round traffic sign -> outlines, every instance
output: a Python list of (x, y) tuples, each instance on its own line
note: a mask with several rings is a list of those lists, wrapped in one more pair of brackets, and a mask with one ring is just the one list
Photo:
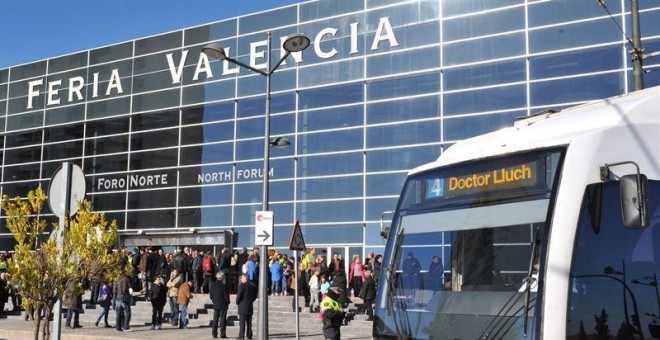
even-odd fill
[(51, 211), (58, 217), (63, 217), (64, 213), (65, 188), (65, 184), (67, 180), (66, 175), (66, 166), (71, 167), (71, 177), (69, 185), (71, 189), (70, 193), (69, 210), (69, 216), (71, 216), (77, 212), (78, 208), (77, 203), (83, 200), (86, 192), (85, 176), (80, 166), (72, 163), (66, 163), (59, 167), (54, 173), (51, 179), (48, 192), (48, 200)]

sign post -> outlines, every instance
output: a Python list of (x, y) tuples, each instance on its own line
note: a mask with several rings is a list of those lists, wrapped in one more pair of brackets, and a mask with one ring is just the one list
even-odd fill
[(304, 237), (303, 237), (298, 220), (296, 220), (290, 239), (289, 246), (289, 250), (294, 250), (294, 272), (295, 274), (294, 279), (296, 283), (295, 296), (294, 295), (295, 303), (295, 309), (296, 331), (296, 339), (299, 339), (299, 284), (298, 277), (299, 273), (298, 268), (298, 250), (304, 251), (305, 249)]
[[(52, 212), (59, 217), (59, 227), (50, 236), (56, 238), (58, 249), (62, 246), (62, 236), (65, 230), (65, 223), (66, 219), (77, 212), (78, 208), (77, 203), (85, 197), (86, 185), (83, 171), (78, 165), (68, 162), (63, 162), (61, 167), (56, 170), (52, 176), (48, 191), (48, 201)], [(54, 339), (59, 340), (61, 336), (61, 299), (59, 298), (54, 307), (54, 314), (53, 318), (54, 324)]]
[(255, 218), (255, 245), (264, 246), (271, 246), (274, 244), (273, 241), (274, 215), (272, 211), (257, 211)]

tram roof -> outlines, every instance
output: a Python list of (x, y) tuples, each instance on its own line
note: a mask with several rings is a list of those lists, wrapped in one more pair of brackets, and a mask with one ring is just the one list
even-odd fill
[(588, 134), (599, 133), (604, 133), (613, 127), (628, 124), (655, 124), (660, 126), (660, 86), (619, 96), (595, 101), (556, 112), (550, 111), (519, 119), (510, 127), (461, 141), (448, 148), (436, 161), (422, 165), (410, 171), (411, 174), (442, 166), (489, 157), (525, 151), (567, 145)]

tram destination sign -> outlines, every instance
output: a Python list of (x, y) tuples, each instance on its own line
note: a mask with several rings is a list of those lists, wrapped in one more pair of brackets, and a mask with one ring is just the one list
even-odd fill
[(446, 198), (459, 197), (459, 196), (526, 188), (536, 188), (539, 183), (539, 169), (544, 168), (539, 164), (540, 160), (531, 162), (521, 163), (511, 166), (507, 166), (493, 167), (487, 170), (469, 171), (471, 168), (461, 168), (464, 170), (469, 170), (462, 173), (452, 173), (447, 176), (430, 178), (426, 180), (426, 199)]

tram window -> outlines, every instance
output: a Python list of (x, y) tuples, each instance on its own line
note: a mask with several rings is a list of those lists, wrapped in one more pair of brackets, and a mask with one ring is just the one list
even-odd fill
[(654, 338), (660, 331), (660, 304), (657, 293), (658, 275), (660, 271), (660, 251), (657, 246), (660, 239), (660, 181), (649, 181), (651, 222), (650, 227), (643, 229), (630, 229), (623, 226), (620, 203), (619, 182), (612, 181), (603, 184), (601, 230), (593, 230), (589, 216), (589, 187), (585, 193), (576, 238), (572, 264), (567, 315), (567, 337), (577, 337), (583, 329), (587, 330), (608, 328), (611, 335), (623, 335), (627, 338), (636, 338), (641, 335), (648, 338), (649, 332)]

